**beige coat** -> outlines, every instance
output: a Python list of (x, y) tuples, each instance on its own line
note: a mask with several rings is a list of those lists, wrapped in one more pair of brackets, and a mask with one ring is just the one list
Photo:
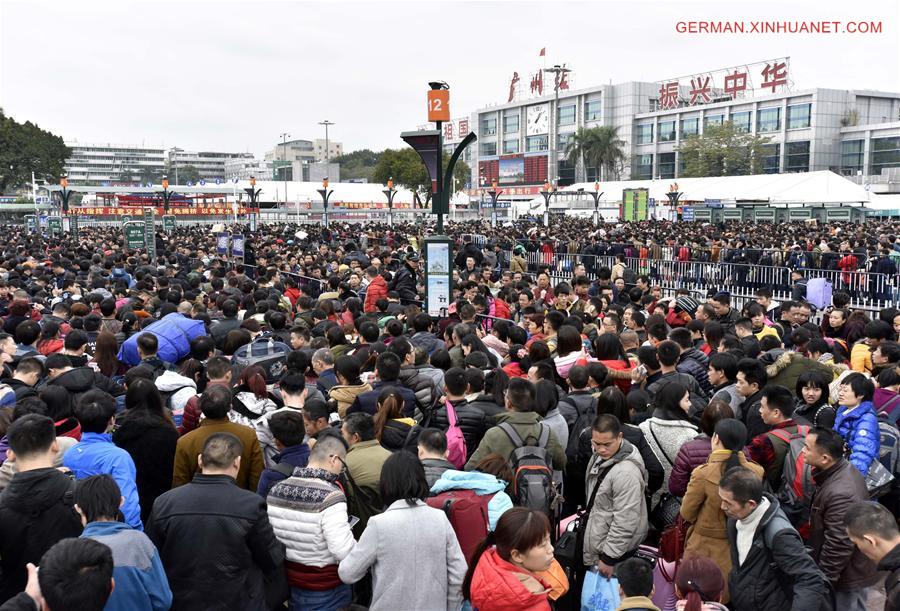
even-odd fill
[[(718, 492), (724, 464), (731, 455), (727, 450), (716, 450), (711, 453), (706, 463), (694, 469), (681, 505), (681, 514), (684, 520), (692, 524), (688, 532), (684, 557), (704, 556), (713, 560), (722, 570), (726, 585), (726, 589), (723, 593), (722, 603), (730, 599), (727, 589), (728, 576), (732, 567), (730, 550), (726, 528), (726, 517), (721, 508), (721, 502)], [(741, 467), (747, 467), (762, 478), (764, 471), (760, 465), (746, 460), (743, 452), (737, 452)]]

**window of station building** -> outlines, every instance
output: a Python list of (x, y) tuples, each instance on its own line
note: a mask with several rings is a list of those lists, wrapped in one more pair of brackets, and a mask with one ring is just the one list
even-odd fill
[(488, 118), (481, 118), (481, 125), (480, 136), (492, 135), (496, 134), (497, 125), (497, 121), (496, 117), (492, 117)]
[(497, 155), (497, 142), (482, 142), (480, 145), (480, 154), (483, 156), (492, 156)]
[(772, 132), (777, 131), (781, 128), (780, 121), (780, 107), (776, 107), (774, 108), (765, 108), (757, 110), (757, 133)]
[(658, 154), (658, 176), (661, 178), (666, 179), (675, 178), (676, 152), (671, 152), (669, 153), (662, 153)]
[(762, 148), (761, 166), (762, 173), (779, 173), (780, 169), (780, 143), (775, 143), (773, 144), (763, 145)]
[(653, 179), (653, 154), (635, 155), (634, 175), (633, 179)]
[(645, 144), (653, 142), (653, 123), (644, 123), (636, 125), (636, 139), (635, 137), (636, 144)]
[(900, 137), (882, 138), (872, 139), (871, 144), (871, 152), (870, 174), (880, 174), (882, 169), (896, 167), (900, 167)]
[(571, 125), (575, 123), (576, 115), (576, 107), (573, 103), (572, 105), (560, 106), (558, 110), (558, 125)]
[(672, 121), (661, 121), (658, 126), (658, 142), (674, 141), (676, 137), (676, 123), (673, 119)]
[(843, 174), (848, 175), (854, 175), (859, 171), (864, 170), (864, 139), (844, 141), (841, 144), (841, 169)]
[(588, 100), (585, 105), (585, 117), (586, 121), (599, 121), (601, 118), (601, 100)]
[(505, 138), (503, 141), (503, 154), (514, 154), (519, 152), (519, 137), (514, 137), (512, 138)]
[(731, 114), (731, 120), (736, 131), (740, 132), (749, 133), (751, 130), (751, 111), (743, 111), (741, 112), (736, 112)]
[(805, 103), (807, 104), (792, 105), (788, 106), (787, 115), (788, 129), (798, 129), (811, 127), (811, 103)]
[(510, 114), (504, 115), (503, 122), (503, 129), (504, 133), (518, 132), (519, 128), (519, 112), (514, 114)]
[(681, 119), (681, 137), (685, 138), (690, 136), (699, 134), (699, 117), (692, 118)]
[(575, 166), (565, 159), (563, 159), (558, 161), (558, 187), (573, 185), (575, 181)]
[(586, 182), (596, 182), (600, 180), (599, 168), (595, 167), (589, 166), (585, 163), (585, 176)]
[(535, 152), (548, 150), (548, 135), (540, 135), (538, 136), (528, 136), (526, 139), (526, 152)]
[(558, 134), (557, 149), (561, 152), (565, 152), (569, 145), (574, 142), (575, 133), (570, 132), (568, 133), (562, 133)]
[(809, 172), (810, 144), (808, 140), (802, 142), (792, 142), (786, 143), (785, 172)]
[(710, 126), (722, 125), (724, 122), (724, 115), (709, 115), (704, 118), (704, 130)]

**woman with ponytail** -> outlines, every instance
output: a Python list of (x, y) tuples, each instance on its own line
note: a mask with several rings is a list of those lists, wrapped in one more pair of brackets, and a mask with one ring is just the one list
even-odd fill
[(522, 507), (516, 507), (505, 511), (498, 521), (495, 530), (476, 548), (463, 583), (463, 598), (479, 611), (537, 611), (550, 609), (549, 597), (554, 587), (539, 574), (549, 570), (554, 561), (553, 547), (550, 541), (550, 523), (544, 513)]
[[(728, 575), (732, 568), (730, 548), (726, 528), (726, 517), (721, 508), (721, 502), (718, 492), (720, 480), (729, 469), (736, 467), (744, 467), (752, 471), (762, 478), (764, 471), (762, 467), (746, 459), (743, 449), (747, 440), (747, 430), (744, 424), (737, 419), (725, 418), (716, 424), (711, 440), (712, 451), (706, 463), (693, 470), (680, 510), (681, 515), (685, 521), (692, 524), (687, 535), (684, 558), (703, 557), (711, 559), (724, 575)], [(723, 586), (721, 601), (728, 602), (729, 597), (727, 586)]]
[(726, 581), (720, 568), (714, 561), (705, 557), (692, 557), (681, 563), (676, 574), (675, 583), (676, 594), (679, 600), (676, 607), (677, 611), (727, 611), (727, 607), (721, 602), (726, 592)]
[(415, 425), (415, 420), (403, 416), (401, 412), (405, 400), (396, 387), (387, 387), (381, 391), (376, 403), (376, 413), (374, 418), (375, 432), (375, 437), (385, 449), (394, 452), (406, 449), (410, 431)]

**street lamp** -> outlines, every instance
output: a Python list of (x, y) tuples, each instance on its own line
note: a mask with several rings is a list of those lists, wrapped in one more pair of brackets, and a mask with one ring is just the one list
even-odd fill
[[(283, 173), (284, 201), (284, 206), (287, 210), (287, 179), (286, 166), (282, 164), (281, 169)], [(289, 133), (283, 133), (279, 135), (282, 139), (282, 162), (287, 160), (286, 138), (291, 137)]]
[(254, 176), (250, 176), (250, 182), (251, 187), (243, 189), (247, 192), (250, 199), (250, 204), (251, 210), (257, 207), (258, 197), (261, 192), (261, 189), (256, 189), (256, 180)]
[[(594, 207), (593, 220), (595, 226), (599, 226), (600, 222), (599, 207), (599, 203), (600, 197), (604, 194), (600, 190), (599, 182), (595, 182), (594, 191), (589, 192), (592, 196), (594, 200)], [(584, 188), (577, 189), (580, 193), (584, 192)]]
[(335, 123), (328, 120), (320, 121), (318, 125), (323, 125), (325, 128), (325, 160), (326, 166), (330, 162), (329, 142), (329, 132), (328, 130), (329, 126), (335, 125)]
[(71, 191), (67, 189), (68, 185), (67, 175), (63, 175), (60, 179), (61, 193), (61, 207), (64, 215), (68, 215), (69, 203), (69, 199), (71, 195)]
[(328, 189), (329, 181), (328, 177), (325, 177), (322, 182), (323, 188), (318, 190), (317, 191), (323, 199), (324, 214), (323, 216), (325, 229), (328, 229), (329, 225), (328, 218), (328, 202), (329, 198), (333, 191)]
[(673, 213), (674, 219), (677, 219), (677, 208), (679, 200), (683, 193), (678, 191), (679, 188), (677, 183), (672, 183), (674, 184), (670, 184), (669, 191), (665, 194), (669, 200), (669, 204), (671, 208), (671, 213)]
[(543, 225), (549, 228), (550, 206), (550, 198), (554, 195), (555, 189), (551, 191), (551, 186), (548, 180), (544, 184), (543, 189), (540, 193), (544, 198), (545, 204), (545, 208), (543, 216)]
[(393, 228), (393, 215), (392, 211), (393, 207), (393, 202), (396, 191), (393, 186), (393, 181), (391, 176), (387, 182), (387, 188), (382, 191), (386, 195), (388, 202), (389, 211), (388, 218), (390, 227)]
[(553, 73), (555, 78), (554, 87), (554, 109), (555, 119), (553, 124), (555, 128), (551, 142), (551, 153), (553, 161), (553, 170), (554, 168), (553, 178), (558, 181), (559, 177), (558, 170), (557, 145), (559, 128), (559, 119), (558, 92), (564, 78), (572, 70), (560, 65), (555, 65), (551, 68), (545, 68), (542, 72), (549, 73)]
[(495, 179), (492, 183), (492, 187), (490, 191), (487, 192), (491, 199), (492, 206), (491, 223), (492, 228), (496, 228), (497, 224), (497, 202), (500, 195), (503, 191), (502, 189), (498, 189), (497, 182)]
[(161, 182), (161, 185), (163, 188), (162, 194), (164, 207), (164, 213), (168, 214), (169, 210), (170, 200), (171, 196), (172, 198), (173, 192), (168, 191), (169, 183), (168, 177), (164, 175)]

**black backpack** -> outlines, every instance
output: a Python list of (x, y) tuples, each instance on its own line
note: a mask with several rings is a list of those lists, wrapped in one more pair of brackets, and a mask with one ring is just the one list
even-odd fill
[(554, 517), (558, 499), (558, 493), (553, 480), (552, 461), (547, 448), (551, 431), (548, 425), (540, 423), (541, 431), (535, 445), (527, 445), (512, 425), (506, 422), (497, 425), (510, 439), (515, 448), (509, 458), (509, 465), (513, 472), (512, 499), (516, 506), (527, 507), (544, 513), (549, 517)]

